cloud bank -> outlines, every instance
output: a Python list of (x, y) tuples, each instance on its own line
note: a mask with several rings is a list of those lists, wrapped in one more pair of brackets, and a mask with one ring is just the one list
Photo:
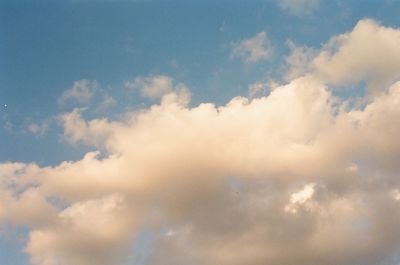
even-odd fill
[[(61, 115), (65, 137), (71, 142), (92, 145), (102, 152), (88, 152), (81, 160), (64, 162), (55, 166), (41, 167), (37, 165), (11, 162), (0, 164), (0, 199), (0, 222), (28, 226), (30, 230), (25, 249), (33, 264), (41, 265), (94, 264), (104, 265), (123, 264), (136, 255), (133, 247), (143, 230), (150, 230), (155, 235), (143, 264), (260, 265), (317, 265), (324, 264), (353, 265), (398, 264), (400, 247), (399, 159), (400, 155), (400, 83), (397, 79), (397, 49), (387, 49), (398, 43), (399, 29), (386, 28), (370, 20), (363, 20), (349, 33), (333, 38), (336, 49), (327, 51), (330, 42), (307, 63), (305, 72), (271, 91), (268, 96), (251, 99), (237, 96), (224, 106), (206, 103), (190, 107), (185, 93), (174, 87), (169, 77), (148, 77), (137, 81), (146, 97), (160, 97), (160, 102), (142, 110), (128, 113), (121, 120), (94, 119), (86, 121), (80, 109)], [(361, 107), (333, 94), (330, 85), (337, 82), (360, 82), (369, 78), (392, 83), (366, 99), (366, 104)], [(371, 41), (363, 44), (372, 46), (375, 52), (393, 61), (387, 65), (374, 57), (365, 57), (363, 51), (355, 48), (368, 35)], [(350, 55), (348, 49), (360, 51)], [(152, 89), (161, 82), (162, 88)], [(370, 48), (362, 47), (366, 54)]]

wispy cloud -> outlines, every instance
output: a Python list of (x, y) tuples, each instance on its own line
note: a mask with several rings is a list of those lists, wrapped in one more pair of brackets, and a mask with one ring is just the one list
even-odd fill
[(64, 91), (58, 100), (59, 104), (62, 105), (67, 104), (65, 103), (70, 103), (82, 105), (89, 104), (95, 93), (97, 87), (97, 83), (98, 82), (84, 79), (82, 80), (75, 81), (72, 87)]
[(257, 96), (266, 96), (268, 91), (270, 91), (274, 89), (280, 85), (275, 81), (273, 80), (268, 80), (270, 81), (262, 82), (264, 81), (257, 82), (250, 84), (248, 88), (249, 96), (251, 99)]
[(258, 61), (262, 61), (270, 59), (273, 53), (273, 49), (271, 44), (267, 37), (267, 32), (260, 32), (251, 38), (242, 40), (241, 41), (232, 43), (231, 55), (238, 58), (242, 59), (245, 63), (253, 63)]
[(306, 16), (311, 14), (316, 10), (318, 9), (320, 0), (277, 0), (278, 2), (279, 7), (284, 11), (292, 15), (297, 16)]
[(51, 121), (50, 120), (46, 120), (44, 121), (39, 123), (37, 122), (33, 122), (29, 123), (27, 127), (28, 131), (34, 134), (40, 135), (43, 136), (48, 131), (49, 127)]
[(182, 103), (187, 104), (190, 99), (190, 95), (189, 91), (183, 83), (175, 83), (172, 77), (164, 75), (156, 75), (158, 76), (138, 77), (133, 80), (125, 82), (125, 87), (129, 89), (139, 90), (141, 94), (144, 98), (155, 99), (161, 99), (168, 100), (169, 97), (173, 97), (178, 96)]

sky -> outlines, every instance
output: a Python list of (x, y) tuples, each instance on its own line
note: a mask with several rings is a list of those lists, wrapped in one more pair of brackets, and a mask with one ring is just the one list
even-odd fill
[(400, 239), (400, 142), (400, 2), (393, 0), (346, 1), (342, 0), (254, 0), (250, 1), (172, 0), (66, 0), (56, 1), (0, 0), (0, 265), (292, 265), (400, 265)]

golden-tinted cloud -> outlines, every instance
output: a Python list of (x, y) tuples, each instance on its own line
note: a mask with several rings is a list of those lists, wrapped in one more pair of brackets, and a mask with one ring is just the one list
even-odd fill
[[(64, 137), (73, 143), (84, 143), (96, 147), (100, 151), (87, 153), (81, 160), (64, 162), (53, 167), (40, 167), (34, 164), (8, 163), (0, 165), (0, 198), (8, 203), (0, 205), (0, 221), (30, 226), (30, 232), (25, 251), (30, 254), (32, 263), (40, 265), (57, 265), (122, 264), (132, 255), (132, 244), (143, 229), (150, 229), (156, 235), (145, 264), (260, 265), (372, 264), (393, 264), (400, 249), (400, 233), (398, 228), (400, 205), (397, 195), (400, 184), (398, 179), (400, 150), (398, 139), (400, 132), (400, 82), (380, 88), (380, 92), (368, 98), (361, 108), (333, 95), (329, 86), (332, 80), (323, 78), (313, 70), (281, 86), (277, 86), (268, 96), (251, 99), (238, 96), (222, 107), (207, 102), (191, 108), (181, 91), (172, 89), (160, 94), (160, 103), (139, 111), (127, 113), (121, 120), (94, 119), (86, 120), (78, 108), (59, 117), (64, 127)], [(385, 36), (388, 44), (394, 42), (398, 30), (384, 28), (368, 20), (359, 23), (353, 32), (369, 25), (379, 32), (394, 32)], [(378, 69), (382, 62), (355, 56), (352, 66), (359, 64), (354, 61), (362, 59), (366, 69)], [(336, 53), (325, 64), (345, 65)]]

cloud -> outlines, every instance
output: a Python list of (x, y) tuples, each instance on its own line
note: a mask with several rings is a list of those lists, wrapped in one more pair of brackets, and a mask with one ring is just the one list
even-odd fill
[(275, 81), (271, 80), (267, 81), (269, 82), (257, 82), (250, 84), (248, 88), (249, 96), (251, 99), (259, 95), (263, 95), (265, 96), (268, 90), (272, 90), (279, 86)]
[[(392, 196), (392, 189), (400, 184), (394, 176), (399, 171), (397, 160), (400, 150), (400, 146), (395, 144), (400, 128), (389, 122), (400, 118), (400, 82), (389, 88), (384, 96), (377, 98), (364, 109), (346, 110), (345, 103), (332, 96), (327, 87), (311, 77), (305, 77), (274, 89), (269, 96), (255, 99), (235, 98), (225, 106), (218, 107), (209, 103), (190, 108), (181, 105), (176, 101), (167, 101), (144, 110), (128, 114), (126, 119), (119, 121), (96, 120), (86, 121), (75, 110), (70, 118), (64, 120), (65, 132), (74, 141), (81, 141), (105, 150), (107, 154), (103, 159), (96, 153), (89, 153), (80, 161), (67, 161), (57, 166), (41, 168), (33, 166), (18, 165), (7, 174), (22, 180), (31, 179), (42, 198), (55, 197), (68, 204), (47, 222), (31, 230), (26, 250), (31, 255), (33, 264), (118, 264), (122, 262), (140, 227), (167, 228), (172, 232), (157, 236), (147, 264), (190, 262), (201, 264), (293, 264), (319, 264), (329, 262), (340, 264), (375, 264), (395, 255), (400, 245), (397, 224), (399, 204)], [(228, 176), (234, 176), (240, 188), (232, 190)], [(24, 190), (31, 184), (13, 184)], [(353, 170), (355, 161), (360, 170)]]
[(106, 93), (104, 93), (102, 99), (98, 105), (96, 109), (97, 112), (105, 111), (117, 104), (117, 101), (112, 97)]
[(27, 128), (31, 133), (39, 135), (44, 135), (48, 131), (50, 123), (50, 120), (46, 120), (41, 123), (37, 123), (33, 122), (29, 123)]
[(159, 98), (173, 90), (172, 78), (162, 75), (157, 76), (145, 77), (139, 77), (133, 80), (134, 81), (129, 81), (125, 83), (125, 87), (132, 89), (139, 89), (141, 93), (144, 97), (152, 99)]
[(375, 21), (369, 19), (365, 19), (358, 22), (354, 29), (350, 32), (335, 36), (318, 51), (313, 50), (305, 47), (297, 47), (289, 42), (292, 52), (286, 60), (289, 66), (289, 70), (287, 74), (287, 79), (292, 79), (301, 75), (311, 73), (327, 84), (336, 85), (349, 85), (363, 81), (367, 82), (368, 86), (370, 92), (375, 92), (397, 80), (400, 76), (398, 69), (400, 68), (400, 52), (397, 48), (400, 44), (400, 30), (383, 26)]
[(40, 189), (36, 187), (36, 180), (32, 177), (40, 170), (38, 166), (34, 164), (12, 163), (2, 163), (0, 166), (0, 196), (2, 203), (0, 207), (0, 225), (4, 222), (16, 225), (29, 225), (33, 226), (41, 224), (47, 224), (57, 211), (46, 199)]
[[(317, 57), (313, 60), (313, 65), (320, 76), (332, 84), (345, 84), (362, 80), (366, 80), (373, 86), (388, 85), (399, 78), (398, 68), (400, 67), (400, 52), (397, 48), (400, 44), (400, 30), (381, 26), (376, 21), (366, 19), (357, 23), (352, 32), (332, 38), (323, 48)], [(370, 41), (372, 37), (375, 41)]]
[(266, 32), (260, 32), (253, 37), (253, 38), (241, 40), (242, 41), (232, 43), (232, 49), (231, 53), (232, 57), (236, 57), (241, 59), (247, 63), (254, 63), (258, 61), (262, 61), (270, 59), (273, 53), (273, 49), (271, 44), (267, 37)]
[(124, 248), (128, 248), (133, 234), (129, 233), (133, 226), (131, 216), (125, 215), (125, 210), (123, 202), (123, 198), (117, 195), (111, 195), (106, 197), (94, 200), (74, 204), (59, 213), (57, 222), (45, 228), (34, 230), (30, 233), (29, 243), (26, 248), (27, 252), (32, 254), (31, 260), (33, 264), (74, 264), (78, 265), (95, 264), (115, 264), (123, 261)]
[(64, 135), (68, 141), (72, 143), (82, 141), (92, 145), (96, 143), (104, 141), (107, 137), (109, 133), (110, 124), (107, 119), (98, 119), (88, 122), (82, 119), (81, 120), (81, 116), (83, 109), (76, 108), (72, 112), (63, 114), (59, 118), (60, 122), (64, 125)]
[(286, 212), (297, 213), (297, 206), (299, 206), (306, 203), (309, 199), (311, 199), (315, 191), (315, 189), (314, 191), (315, 183), (311, 183), (306, 185), (299, 191), (295, 192), (290, 195), (290, 202), (286, 205), (284, 209)]
[(311, 62), (318, 53), (314, 50), (308, 47), (304, 47), (298, 46), (290, 40), (285, 44), (290, 48), (291, 52), (285, 59), (286, 65), (289, 67), (285, 75), (285, 80), (289, 81), (312, 72), (311, 66)]
[(189, 91), (184, 84), (181, 83), (175, 84), (172, 78), (168, 76), (162, 75), (158, 75), (158, 76), (138, 77), (131, 81), (125, 82), (125, 87), (129, 89), (136, 89), (140, 90), (141, 94), (144, 98), (155, 99), (162, 99), (167, 100), (171, 97), (178, 97), (184, 105), (188, 103), (190, 99), (190, 95)]
[(301, 17), (302, 16), (306, 16), (311, 14), (316, 10), (318, 9), (319, 5), (319, 0), (278, 0), (278, 4), (281, 9), (286, 12), (292, 15)]
[[(141, 231), (151, 230), (154, 235), (145, 264), (257, 265), (261, 264), (280, 265), (360, 264), (367, 265), (399, 263), (400, 235), (398, 224), (400, 213), (399, 189), (400, 123), (400, 81), (381, 88), (381, 93), (372, 95), (363, 107), (348, 105), (348, 99), (335, 97), (329, 82), (311, 68), (310, 72), (276, 87), (267, 95), (256, 98), (236, 97), (226, 104), (219, 106), (209, 102), (190, 107), (187, 99), (183, 102), (179, 85), (168, 85), (169, 89), (157, 94), (161, 101), (140, 110), (126, 113), (118, 120), (98, 118), (86, 120), (78, 108), (59, 117), (64, 129), (64, 136), (72, 143), (85, 143), (100, 151), (90, 152), (78, 161), (66, 161), (54, 166), (40, 167), (36, 164), (10, 163), (0, 164), (0, 199), (8, 203), (0, 205), (0, 222), (23, 223), (30, 231), (25, 250), (30, 256), (33, 265), (58, 265), (123, 264), (136, 255), (133, 247)], [(147, 77), (138, 89), (154, 84), (152, 77)], [(34, 209), (25, 213), (16, 209)]]
[(63, 105), (67, 103), (67, 102), (82, 105), (86, 105), (90, 102), (94, 95), (97, 87), (98, 85), (96, 81), (86, 80), (87, 79), (83, 79), (81, 80), (75, 81), (73, 86), (69, 89), (64, 91), (58, 100), (59, 104), (59, 105)]
[[(62, 106), (68, 104), (68, 107), (75, 107), (86, 108), (93, 107), (93, 112), (99, 114), (97, 113), (102, 113), (117, 104), (117, 101), (104, 89), (100, 87), (98, 81), (94, 80), (89, 80), (84, 79), (75, 81), (73, 86), (69, 89), (64, 91), (58, 100), (59, 105)], [(29, 130), (35, 133), (41, 132), (41, 127), (37, 124), (31, 123)]]

